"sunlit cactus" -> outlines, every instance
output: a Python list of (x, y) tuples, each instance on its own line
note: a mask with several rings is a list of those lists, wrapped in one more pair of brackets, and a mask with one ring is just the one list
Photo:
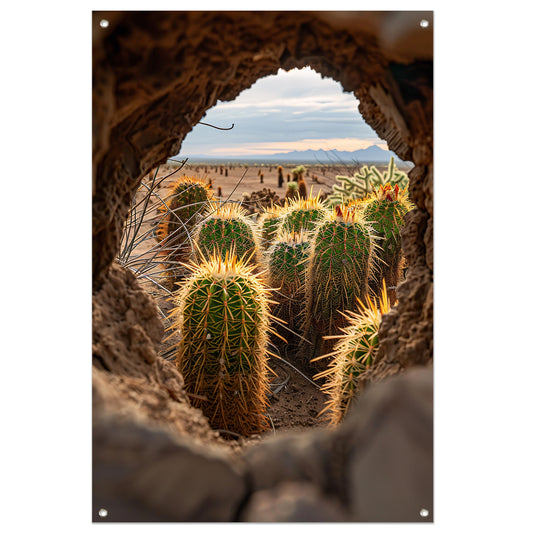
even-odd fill
[(382, 316), (390, 311), (391, 306), (387, 296), (386, 286), (383, 281), (380, 298), (378, 302), (369, 296), (359, 302), (360, 306), (357, 312), (346, 311), (347, 327), (341, 328), (342, 334), (329, 337), (329, 339), (335, 339), (336, 343), (332, 352), (324, 355), (317, 359), (329, 359), (329, 364), (326, 370), (316, 375), (315, 379), (325, 379), (321, 389), (328, 397), (324, 409), (319, 415), (326, 412), (331, 425), (336, 425), (341, 422), (354, 399), (358, 396), (358, 377), (372, 364), (379, 349), (378, 333), (381, 322)]
[(181, 280), (182, 270), (179, 263), (190, 259), (192, 247), (191, 234), (195, 225), (200, 219), (208, 202), (214, 197), (209, 184), (203, 180), (192, 176), (183, 176), (170, 185), (170, 193), (162, 202), (159, 211), (161, 217), (156, 229), (156, 237), (160, 244), (160, 253), (164, 258), (165, 268), (163, 272), (165, 282), (172, 291), (177, 281)]
[(312, 191), (307, 199), (297, 198), (290, 199), (282, 219), (280, 226), (280, 231), (290, 232), (311, 231), (329, 215), (330, 211), (324, 204), (324, 202), (320, 199), (320, 195), (313, 196)]
[[(406, 189), (400, 190), (398, 185), (392, 186), (388, 184), (380, 187), (364, 205), (364, 216), (372, 225), (374, 231), (379, 239), (377, 257), (375, 281), (371, 282), (371, 289), (374, 294), (378, 293), (379, 288), (376, 282), (384, 279), (388, 287), (396, 287), (401, 280), (402, 267), (404, 262), (401, 245), (401, 230), (404, 225), (404, 217), (414, 206), (408, 198)], [(395, 300), (395, 292), (391, 291), (390, 296)]]
[(323, 337), (336, 334), (339, 328), (345, 326), (345, 318), (340, 312), (357, 310), (358, 302), (367, 296), (369, 278), (374, 268), (375, 240), (370, 226), (359, 211), (349, 209), (344, 206), (336, 206), (328, 218), (316, 228), (312, 242), (306, 287), (305, 338), (312, 344), (302, 343), (300, 357), (305, 362), (331, 351), (331, 342), (324, 342)]
[(238, 203), (224, 203), (210, 202), (207, 208), (207, 215), (196, 227), (193, 236), (195, 247), (195, 257), (197, 261), (200, 254), (206, 257), (214, 253), (218, 253), (222, 256), (233, 250), (239, 259), (250, 259), (252, 263), (257, 263), (260, 259), (260, 237), (259, 230), (255, 222), (247, 215), (245, 209)]
[(284, 210), (284, 207), (273, 205), (269, 207), (263, 207), (263, 210), (258, 219), (257, 223), (261, 230), (262, 244), (264, 248), (268, 248), (273, 241), (278, 230)]
[[(288, 201), (286, 200), (296, 199), (298, 196), (298, 185), (296, 182), (290, 181), (287, 184), (285, 196), (285, 200)], [(288, 177), (290, 176), (289, 174)]]
[(272, 314), (283, 321), (286, 325), (282, 334), (285, 339), (292, 341), (292, 336), (301, 332), (302, 315), (304, 308), (306, 272), (311, 246), (307, 232), (292, 233), (280, 232), (266, 253), (265, 258), (268, 286), (276, 289), (271, 298), (278, 303), (272, 307)]
[(164, 248), (177, 247), (186, 242), (191, 229), (198, 220), (198, 216), (204, 209), (208, 201), (213, 198), (213, 193), (208, 183), (201, 179), (190, 176), (183, 176), (170, 185), (170, 192), (159, 209), (161, 219), (156, 230), (156, 236), (159, 241), (164, 241)]
[(391, 158), (387, 170), (382, 173), (374, 166), (364, 166), (352, 176), (336, 176), (337, 184), (333, 184), (333, 192), (329, 196), (327, 200), (327, 205), (332, 206), (345, 203), (351, 200), (355, 200), (365, 198), (369, 196), (381, 186), (389, 184), (393, 187), (397, 184), (401, 190), (408, 187), (409, 183), (409, 179), (406, 173), (399, 170), (395, 165), (393, 156)]
[(269, 291), (257, 276), (252, 273), (252, 268), (234, 255), (228, 253), (223, 259), (217, 254), (204, 261), (190, 264), (191, 275), (182, 285), (174, 300), (177, 306), (169, 315), (175, 335), (180, 336), (177, 346), (176, 365), (183, 377), (185, 390), (188, 394), (192, 405), (202, 410), (213, 428), (227, 430), (245, 436), (260, 432), (268, 428), (265, 412), (268, 404), (268, 337), (271, 330), (268, 295)]

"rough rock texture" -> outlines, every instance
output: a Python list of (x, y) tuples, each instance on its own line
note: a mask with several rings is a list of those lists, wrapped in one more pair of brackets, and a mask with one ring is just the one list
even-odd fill
[(201, 412), (191, 406), (183, 389), (183, 379), (173, 364), (157, 357), (157, 350), (163, 334), (163, 328), (154, 301), (141, 287), (132, 273), (116, 264), (113, 264), (103, 285), (93, 295), (93, 410), (100, 412), (109, 408), (144, 419), (201, 442), (211, 441), (215, 443), (219, 442), (217, 435), (211, 430), (207, 421)]
[[(103, 283), (115, 255), (130, 200), (142, 176), (169, 156), (177, 153), (185, 136), (217, 100), (231, 100), (261, 77), (275, 73), (280, 66), (286, 69), (309, 64), (321, 74), (336, 79), (359, 99), (362, 116), (401, 158), (414, 161), (416, 166), (410, 173), (412, 197), (422, 215), (411, 218), (405, 228), (404, 247), (416, 247), (416, 257), (409, 270), (404, 289), (399, 291), (398, 310), (383, 324), (380, 336), (385, 339), (375, 369), (361, 380), (363, 384), (431, 358), (430, 294), (432, 290), (432, 138), (433, 116), (432, 61), (432, 30), (419, 27), (421, 17), (432, 22), (432, 12), (215, 12), (162, 12), (94, 13), (93, 28), (93, 271), (95, 288)], [(109, 19), (110, 27), (103, 29), (98, 25), (101, 18)]]
[[(432, 369), (418, 367), (370, 386), (350, 411), (344, 423), (334, 430), (308, 432), (283, 438), (273, 438), (251, 448), (241, 457), (195, 443), (189, 438), (158, 427), (127, 412), (95, 410), (93, 422), (93, 521), (206, 521), (297, 522), (321, 521), (332, 522), (416, 522), (433, 520), (433, 390)], [(108, 517), (100, 517), (98, 513), (101, 508), (108, 510)], [(428, 516), (420, 515), (421, 509), (427, 509)]]
[[(230, 461), (227, 454), (219, 453), (210, 448), (195, 446), (193, 441), (154, 427), (130, 414), (118, 414), (111, 409), (105, 413), (96, 409), (93, 421), (93, 521), (119, 522), (204, 521), (233, 521), (246, 494), (246, 482), (242, 471), (234, 461)], [(107, 516), (101, 517), (99, 513), (100, 509), (107, 510)]]
[[(431, 368), (413, 372), (409, 367), (432, 363), (433, 248), (433, 162), (432, 13), (402, 12), (122, 12), (93, 14), (93, 294), (94, 499), (96, 520), (98, 506), (109, 507), (109, 520), (160, 521), (265, 519), (265, 509), (277, 507), (280, 519), (296, 520), (320, 499), (315, 516), (318, 521), (341, 507), (337, 517), (348, 515), (351, 520), (432, 520), (431, 469)], [(218, 443), (200, 412), (190, 407), (175, 367), (155, 356), (163, 333), (155, 306), (130, 273), (113, 265), (130, 202), (143, 175), (178, 151), (185, 136), (218, 100), (231, 100), (263, 76), (306, 65), (338, 81), (360, 101), (359, 108), (364, 118), (401, 158), (416, 163), (410, 174), (410, 194), (417, 207), (408, 218), (401, 238), (409, 264), (406, 280), (398, 287), (398, 306), (384, 319), (380, 331), (380, 350), (373, 368), (360, 378), (370, 394), (337, 431), (315, 431), (255, 446), (245, 458), (244, 466), (225, 456), (191, 446), (196, 441)], [(302, 491), (286, 508), (279, 505), (290, 487), (289, 482), (298, 483)], [(419, 517), (420, 506), (431, 510), (428, 518)], [(430, 28), (420, 28), (421, 17), (430, 21)], [(98, 25), (103, 17), (110, 22), (108, 29)]]

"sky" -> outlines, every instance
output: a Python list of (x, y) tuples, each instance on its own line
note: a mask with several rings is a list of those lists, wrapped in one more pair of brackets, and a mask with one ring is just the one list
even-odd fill
[(309, 67), (287, 71), (280, 69), (277, 74), (260, 79), (231, 102), (219, 102), (209, 110), (201, 121), (220, 127), (230, 127), (234, 123), (234, 128), (228, 131), (220, 131), (198, 123), (187, 136), (181, 147), (180, 156), (208, 155), (215, 157), (284, 153), (297, 150), (317, 149), (347, 151), (362, 149), (375, 144), (387, 150), (387, 143), (379, 139), (371, 127), (366, 124), (357, 108), (359, 103), (352, 93), (343, 92), (341, 84), (330, 78), (324, 78)]

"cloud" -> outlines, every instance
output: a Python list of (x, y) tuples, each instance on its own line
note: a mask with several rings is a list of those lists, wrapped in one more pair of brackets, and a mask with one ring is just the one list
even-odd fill
[[(208, 111), (202, 121), (225, 128), (235, 125), (231, 131), (221, 131), (198, 124), (186, 137), (179, 155), (238, 155), (276, 152), (308, 149), (319, 144), (325, 149), (326, 142), (331, 148), (355, 150), (359, 148), (344, 148), (348, 141), (351, 146), (377, 144), (387, 146), (364, 121), (357, 109), (358, 101), (351, 93), (343, 92), (342, 86), (332, 79), (324, 78), (310, 68), (294, 69), (288, 72), (280, 70), (277, 75), (262, 78), (231, 102), (220, 102)], [(274, 152), (264, 152), (272, 148)]]

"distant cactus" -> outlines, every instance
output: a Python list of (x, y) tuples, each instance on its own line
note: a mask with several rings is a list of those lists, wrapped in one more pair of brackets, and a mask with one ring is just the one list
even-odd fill
[(224, 261), (216, 254), (207, 260), (190, 266), (192, 274), (184, 283), (175, 299), (176, 308), (169, 314), (175, 334), (181, 334), (177, 347), (176, 365), (184, 380), (184, 387), (190, 398), (191, 404), (203, 411), (213, 428), (236, 432), (244, 436), (260, 432), (269, 427), (265, 412), (268, 405), (268, 379), (267, 348), (268, 336), (271, 330), (268, 303), (268, 290), (257, 276), (252, 273), (251, 267), (231, 254), (226, 254)]
[(279, 230), (287, 232), (312, 231), (318, 223), (322, 222), (328, 215), (330, 211), (326, 208), (324, 203), (320, 198), (320, 194), (313, 196), (312, 191), (307, 199), (297, 198), (290, 199), (282, 219)]
[(330, 351), (331, 342), (324, 342), (323, 337), (338, 333), (338, 328), (345, 326), (345, 318), (339, 312), (357, 309), (358, 301), (366, 298), (368, 291), (368, 281), (374, 266), (375, 240), (370, 227), (360, 212), (348, 209), (344, 206), (336, 206), (330, 216), (315, 229), (312, 245), (306, 286), (305, 337), (311, 343), (311, 347), (306, 343), (301, 344), (301, 359), (306, 362)]
[(278, 166), (278, 187), (281, 188), (282, 188), (284, 183), (283, 176), (283, 168), (282, 166)]
[(297, 198), (298, 194), (298, 186), (296, 182), (288, 182), (287, 185), (285, 197), (286, 200)]
[(248, 216), (241, 205), (233, 203), (222, 204), (212, 201), (207, 208), (208, 215), (196, 227), (192, 238), (196, 244), (195, 257), (201, 256), (208, 257), (217, 251), (222, 257), (232, 249), (239, 259), (248, 259), (253, 263), (257, 263), (260, 259), (260, 240), (259, 231), (255, 222)]
[(326, 378), (322, 390), (329, 398), (322, 413), (327, 412), (331, 425), (337, 425), (342, 421), (352, 402), (358, 396), (358, 378), (373, 362), (379, 348), (378, 332), (381, 322), (382, 316), (390, 311), (391, 306), (387, 296), (386, 287), (384, 281), (378, 303), (368, 296), (364, 302), (360, 301), (360, 308), (358, 312), (346, 311), (346, 317), (348, 324), (345, 328), (341, 328), (342, 334), (329, 337), (337, 340), (332, 352), (320, 357), (331, 359), (328, 368), (314, 377), (316, 379)]
[[(305, 289), (306, 272), (311, 246), (307, 232), (292, 233), (280, 232), (265, 255), (268, 285), (276, 290), (271, 297), (278, 303), (272, 307), (272, 314), (287, 323), (287, 327), (294, 332), (301, 332), (301, 327)], [(283, 338), (291, 337), (290, 332), (284, 331)]]
[(360, 171), (355, 173), (352, 177), (336, 175), (336, 179), (341, 185), (333, 184), (333, 193), (329, 196), (327, 201), (328, 205), (332, 206), (344, 203), (353, 200), (366, 198), (382, 185), (390, 184), (392, 186), (398, 185), (401, 189), (408, 187), (409, 181), (407, 174), (398, 170), (395, 166), (394, 159), (392, 156), (388, 168), (383, 174), (379, 172), (375, 166), (363, 166)]
[[(364, 204), (364, 215), (371, 225), (378, 238), (377, 258), (375, 277), (371, 284), (371, 290), (374, 294), (378, 294), (380, 281), (384, 279), (388, 287), (396, 287), (400, 281), (403, 264), (403, 257), (401, 245), (401, 230), (404, 225), (404, 217), (414, 206), (408, 198), (406, 190), (401, 191), (397, 184), (393, 187), (389, 184), (379, 188)], [(390, 299), (396, 300), (396, 293), (393, 288), (389, 294)]]
[(306, 170), (305, 166), (301, 165), (300, 165), (296, 167), (290, 172), (292, 173), (293, 181), (297, 182), (299, 178), (304, 176)]
[(298, 179), (298, 189), (299, 197), (305, 199), (307, 198), (307, 185), (304, 177), (303, 176)]

